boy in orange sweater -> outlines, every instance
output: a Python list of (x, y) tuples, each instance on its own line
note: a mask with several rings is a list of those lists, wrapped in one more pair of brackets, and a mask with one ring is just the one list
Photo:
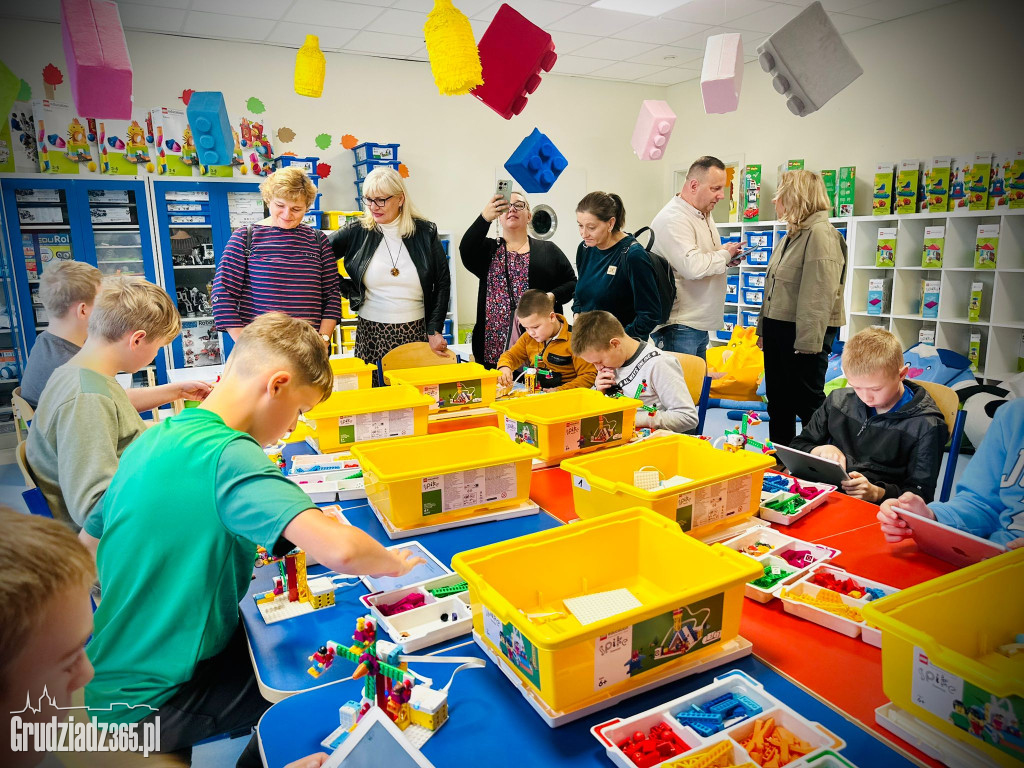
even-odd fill
[(571, 327), (563, 316), (554, 312), (554, 300), (550, 294), (534, 289), (530, 289), (524, 292), (517, 307), (517, 317), (525, 332), (512, 347), (499, 358), (498, 367), (500, 373), (499, 386), (508, 387), (513, 384), (513, 371), (523, 367), (533, 366), (551, 372), (547, 377), (538, 377), (538, 382), (545, 391), (561, 390), (578, 387), (589, 388), (593, 386), (596, 376), (596, 368), (581, 358), (573, 355), (571, 349)]

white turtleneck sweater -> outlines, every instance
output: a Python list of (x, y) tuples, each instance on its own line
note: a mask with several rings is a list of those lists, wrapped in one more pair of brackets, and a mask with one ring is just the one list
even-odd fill
[[(379, 323), (405, 323), (423, 319), (425, 310), (422, 288), (416, 268), (403, 241), (398, 232), (397, 222), (386, 224), (377, 224), (383, 235), (382, 239), (370, 261), (363, 278), (366, 290), (364, 299), (359, 311), (360, 318)], [(391, 274), (393, 267), (397, 267), (400, 273), (396, 276)]]

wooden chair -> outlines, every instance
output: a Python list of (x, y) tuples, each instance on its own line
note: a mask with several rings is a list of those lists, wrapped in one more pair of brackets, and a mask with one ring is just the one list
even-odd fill
[(955, 471), (959, 456), (963, 435), (966, 412), (960, 409), (960, 403), (958, 394), (947, 386), (928, 381), (913, 380), (915, 384), (922, 386), (931, 396), (942, 413), (951, 437), (948, 456), (938, 501), (947, 501), (951, 492)]
[(17, 445), (16, 452), (17, 463), (27, 487), (22, 493), (23, 498), (30, 513), (53, 519), (54, 517), (42, 492), (37, 486), (27, 461), (27, 441), (22, 441)]
[(448, 350), (447, 356), (441, 357), (435, 354), (427, 342), (412, 342), (395, 348), (386, 354), (378, 364), (379, 385), (384, 385), (383, 373), (388, 370), (412, 368), (436, 365), (456, 364), (455, 354)]
[(693, 434), (702, 434), (709, 400), (711, 379), (707, 374), (707, 364), (705, 359), (698, 356), (665, 350), (680, 362), (689, 392), (698, 411), (698, 422)]
[(25, 440), (28, 428), (34, 415), (34, 409), (22, 396), (22, 391), (20, 385), (12, 391), (12, 405), (18, 442), (21, 443)]

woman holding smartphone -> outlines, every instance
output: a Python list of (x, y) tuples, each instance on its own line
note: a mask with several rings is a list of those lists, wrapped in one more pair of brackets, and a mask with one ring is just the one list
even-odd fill
[[(460, 244), (460, 253), (464, 266), (479, 279), (476, 322), (472, 337), (473, 359), (489, 368), (495, 367), (499, 358), (518, 338), (520, 331), (515, 314), (520, 297), (529, 288), (545, 291), (554, 297), (556, 313), (563, 313), (563, 305), (573, 299), (577, 279), (572, 265), (555, 243), (528, 237), (528, 230), (531, 214), (527, 196), (518, 190), (509, 192), (512, 182), (499, 181), (498, 192), (490, 200), (465, 234)], [(500, 224), (500, 234), (496, 239), (487, 236), (490, 225), (496, 218)]]

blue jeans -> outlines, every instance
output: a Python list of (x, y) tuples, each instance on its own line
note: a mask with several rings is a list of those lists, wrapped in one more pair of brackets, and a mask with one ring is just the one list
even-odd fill
[(709, 340), (708, 332), (695, 329), (691, 327), (679, 324), (672, 324), (652, 332), (651, 337), (659, 349), (694, 355), (706, 360), (706, 351)]

